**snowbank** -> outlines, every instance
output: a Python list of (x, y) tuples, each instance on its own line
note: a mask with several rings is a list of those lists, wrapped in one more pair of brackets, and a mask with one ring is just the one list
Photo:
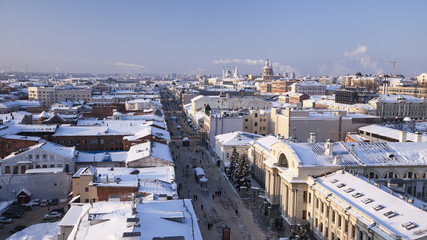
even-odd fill
[(57, 235), (60, 231), (60, 229), (58, 225), (59, 222), (56, 222), (52, 223), (43, 223), (32, 225), (21, 231), (14, 234), (7, 239), (8, 240), (55, 240), (57, 239)]

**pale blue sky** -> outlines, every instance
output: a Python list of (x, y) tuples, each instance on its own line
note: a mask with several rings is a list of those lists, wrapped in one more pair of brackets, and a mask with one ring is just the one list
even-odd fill
[(361, 72), (374, 74), (393, 71), (391, 61), (395, 59), (397, 72), (411, 77), (427, 71), (427, 1), (395, 1), (391, 0), (375, 1), (228, 1), (224, 0), (206, 1), (54, 1), (0, 1), (0, 70), (24, 70), (27, 63), (29, 71), (115, 73), (205, 73), (220, 74), (224, 65), (238, 66), (242, 73), (260, 73), (263, 59), (269, 58), (274, 61), (275, 72), (294, 71), (300, 74), (325, 75)]

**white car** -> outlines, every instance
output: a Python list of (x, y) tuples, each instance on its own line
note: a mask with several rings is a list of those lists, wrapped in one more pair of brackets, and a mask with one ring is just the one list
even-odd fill
[(44, 217), (44, 219), (48, 220), (50, 219), (54, 219), (62, 217), (62, 213), (56, 212), (51, 212), (47, 213)]
[(41, 203), (40, 199), (33, 199), (30, 203), (31, 206), (34, 207), (40, 206), (40, 201)]
[(4, 217), (0, 217), (0, 223), (12, 223), (13, 221), (13, 219), (11, 218)]
[(41, 207), (47, 207), (49, 205), (49, 201), (45, 199), (43, 199), (40, 204)]

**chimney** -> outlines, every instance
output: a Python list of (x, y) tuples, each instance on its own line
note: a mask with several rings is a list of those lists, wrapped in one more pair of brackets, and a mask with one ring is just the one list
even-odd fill
[(421, 133), (417, 131), (416, 133), (415, 131), (415, 142), (422, 142), (422, 134)]
[(338, 156), (335, 156), (334, 159), (333, 164), (335, 165), (339, 165), (340, 163)]
[(316, 133), (312, 132), (311, 131), (310, 136), (309, 142), (311, 143), (315, 143), (316, 141)]
[(355, 145), (353, 144), (351, 144), (350, 149), (350, 153), (353, 154), (354, 154), (354, 149)]
[(399, 142), (406, 142), (407, 134), (407, 132), (405, 131), (401, 131), (399, 137)]
[(333, 154), (333, 141), (331, 139), (327, 139), (325, 143), (325, 154), (328, 155), (332, 156)]

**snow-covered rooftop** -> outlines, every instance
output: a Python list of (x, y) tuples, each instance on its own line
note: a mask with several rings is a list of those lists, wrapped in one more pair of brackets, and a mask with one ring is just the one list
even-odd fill
[[(383, 126), (373, 124), (373, 125), (364, 126), (359, 128), (359, 131), (369, 132), (370, 133), (379, 135), (394, 139), (399, 140), (400, 135), (401, 131), (399, 130)], [(410, 141), (415, 142), (416, 136), (416, 134), (409, 132), (407, 132), (407, 138), (406, 136), (407, 141)], [(427, 142), (427, 136), (421, 136), (421, 142)]]
[[(416, 239), (427, 238), (427, 212), (420, 209), (368, 183), (362, 179), (354, 176), (349, 173), (339, 171), (324, 177), (320, 177), (316, 179), (318, 183), (313, 186), (317, 191), (320, 186), (325, 188), (332, 193), (332, 201), (344, 202), (351, 206), (350, 213), (365, 219), (368, 222), (374, 225), (376, 231), (384, 231), (384, 228), (391, 232), (396, 236), (402, 236), (406, 239)], [(414, 228), (409, 230), (402, 225), (410, 222), (415, 223)], [(354, 197), (354, 193), (361, 193), (364, 195), (359, 198)], [(344, 187), (337, 187), (341, 184), (344, 184)], [(370, 198), (373, 201), (363, 201)]]
[[(374, 166), (399, 165), (423, 165), (427, 164), (427, 145), (424, 143), (401, 143), (381, 142), (377, 143), (361, 142), (354, 143), (334, 142), (333, 145), (333, 154), (331, 155), (326, 154), (326, 148), (324, 143), (285, 143), (293, 149), (302, 166)], [(351, 154), (350, 150), (353, 143), (354, 145), (354, 154)]]
[(234, 131), (236, 132), (232, 132), (219, 135), (215, 136), (217, 142), (218, 142), (223, 145), (234, 146), (250, 145), (249, 144), (250, 142), (258, 138), (262, 137), (262, 135), (255, 134), (239, 131)]
[(173, 160), (171, 155), (169, 146), (165, 144), (154, 142), (146, 142), (140, 144), (134, 145), (129, 149), (128, 154), (126, 161), (127, 162), (135, 161), (146, 157), (151, 156), (173, 163)]
[[(155, 201), (146, 201), (136, 205), (136, 214), (132, 215), (132, 202), (96, 202), (92, 204), (86, 204), (78, 206), (74, 205), (70, 209), (72, 216), (68, 217), (69, 212), (60, 223), (59, 226), (75, 226), (68, 239), (122, 239), (124, 233), (139, 232), (140, 234), (139, 239), (148, 240), (155, 238), (175, 237), (181, 236), (185, 239), (202, 239), (196, 216), (191, 201), (187, 199), (185, 200)], [(138, 225), (128, 225), (128, 218), (136, 220)]]

